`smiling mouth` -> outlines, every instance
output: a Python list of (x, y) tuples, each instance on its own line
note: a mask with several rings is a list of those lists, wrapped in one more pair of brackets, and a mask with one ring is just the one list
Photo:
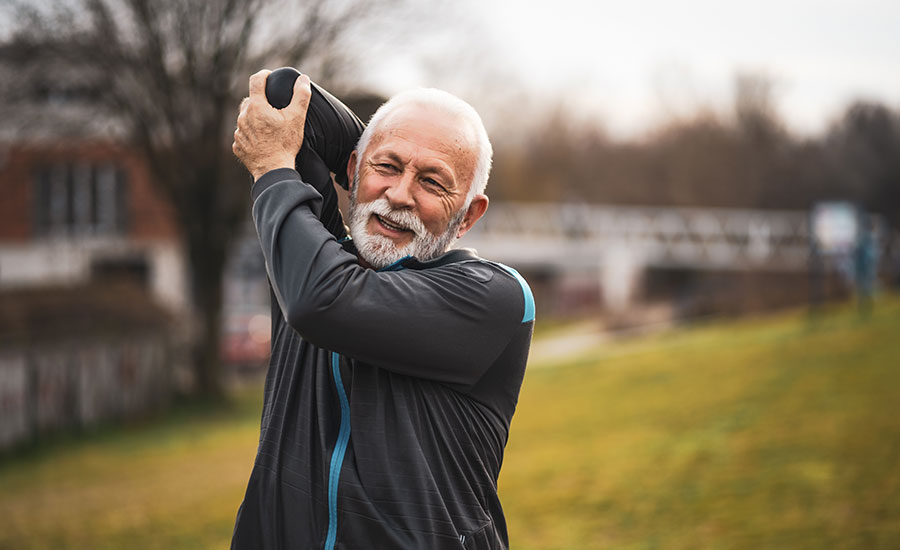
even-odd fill
[(385, 218), (377, 214), (373, 214), (379, 223), (387, 229), (391, 231), (398, 232), (412, 232), (412, 230), (402, 226), (396, 224), (389, 221)]

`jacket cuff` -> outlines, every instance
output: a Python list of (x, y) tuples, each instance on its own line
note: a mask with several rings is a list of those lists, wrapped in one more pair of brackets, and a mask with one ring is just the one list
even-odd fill
[(299, 183), (302, 183), (301, 177), (295, 169), (287, 168), (279, 168), (270, 171), (261, 176), (251, 187), (251, 203), (255, 201), (263, 191), (275, 184), (284, 181), (295, 180)]

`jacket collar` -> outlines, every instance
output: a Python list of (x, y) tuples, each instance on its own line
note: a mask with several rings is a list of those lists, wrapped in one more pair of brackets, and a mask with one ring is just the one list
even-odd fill
[(479, 259), (474, 249), (466, 248), (460, 248), (458, 249), (452, 249), (441, 255), (431, 260), (423, 262), (414, 257), (410, 257), (402, 262), (403, 266), (410, 269), (422, 270), (459, 262)]
[[(452, 249), (441, 255), (428, 261), (421, 261), (414, 257), (408, 257), (397, 262), (404, 268), (419, 270), (428, 269), (442, 266), (453, 263), (480, 259), (474, 249), (466, 248), (460, 248), (456, 249)], [(345, 250), (358, 256), (358, 252), (352, 240), (348, 237), (340, 242)]]

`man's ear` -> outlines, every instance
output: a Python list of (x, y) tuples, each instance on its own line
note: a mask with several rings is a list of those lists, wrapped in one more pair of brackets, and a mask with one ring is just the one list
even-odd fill
[(356, 150), (353, 150), (349, 158), (347, 166), (348, 191), (352, 192), (354, 183), (354, 177), (356, 170), (356, 163), (358, 159)]
[(484, 214), (488, 208), (489, 200), (487, 196), (483, 194), (476, 194), (473, 198), (468, 208), (458, 231), (457, 238), (461, 238)]

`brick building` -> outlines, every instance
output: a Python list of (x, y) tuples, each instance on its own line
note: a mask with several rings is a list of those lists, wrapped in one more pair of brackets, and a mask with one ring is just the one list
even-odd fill
[(141, 157), (125, 146), (94, 139), (36, 139), (24, 133), (19, 141), (7, 139), (0, 147), (0, 324), (0, 451), (34, 439), (49, 431), (84, 428), (116, 418), (139, 416), (166, 405), (178, 381), (180, 360), (175, 343), (187, 304), (185, 268), (176, 222), (170, 206), (157, 194)]
[(155, 190), (140, 156), (125, 146), (96, 140), (79, 141), (37, 141), (0, 145), (0, 289), (63, 284), (78, 284), (110, 277), (126, 277), (138, 281), (165, 306), (177, 312), (186, 305), (185, 272), (175, 221), (170, 207)]

